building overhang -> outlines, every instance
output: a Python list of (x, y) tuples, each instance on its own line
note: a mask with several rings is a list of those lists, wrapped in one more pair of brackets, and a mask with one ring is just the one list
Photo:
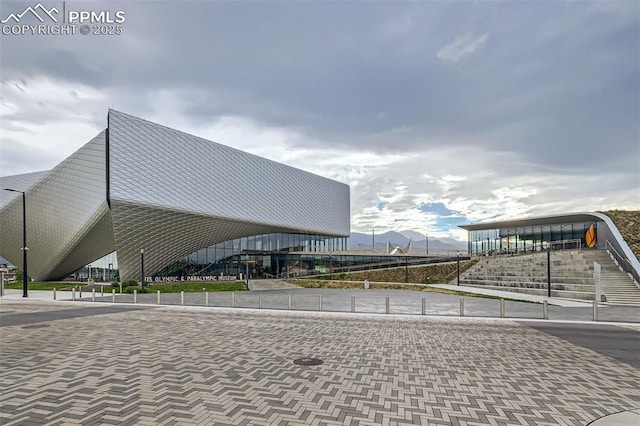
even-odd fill
[(460, 228), (470, 231), (507, 228), (514, 227), (544, 225), (554, 225), (568, 223), (585, 222), (602, 221), (606, 221), (607, 217), (601, 213), (591, 212), (580, 212), (575, 213), (541, 216), (499, 221), (494, 221), (459, 225)]

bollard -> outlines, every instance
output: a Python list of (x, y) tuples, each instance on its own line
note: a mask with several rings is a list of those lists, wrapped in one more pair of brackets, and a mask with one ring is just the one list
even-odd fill
[(101, 290), (101, 296), (104, 296), (104, 285), (102, 285), (100, 286)]
[(236, 304), (235, 299), (235, 292), (232, 292), (231, 297), (232, 295), (232, 300), (231, 307), (234, 308), (235, 308)]
[(209, 306), (209, 292), (205, 292), (205, 305), (208, 306)]
[(356, 301), (355, 296), (351, 296), (351, 312), (355, 313), (355, 303)]
[(291, 310), (292, 308), (292, 296), (290, 293), (288, 296), (288, 309)]
[(181, 303), (180, 301), (181, 305), (184, 305), (184, 291), (181, 291), (181, 299), (180, 297)]
[(56, 300), (56, 288), (53, 288), (53, 300)]
[(390, 310), (390, 301), (389, 296), (386, 296), (385, 301), (385, 313), (388, 314), (389, 314)]
[(422, 315), (426, 315), (426, 299), (424, 296), (422, 299)]
[(115, 293), (115, 289), (112, 289), (112, 303), (115, 303), (116, 299)]
[(549, 301), (545, 300), (543, 302), (543, 319), (548, 319), (548, 302)]
[(597, 300), (594, 300), (593, 303), (593, 321), (598, 321), (598, 304)]
[(322, 295), (319, 295), (319, 301), (318, 299), (319, 307), (319, 311), (322, 311), (323, 310), (322, 303)]
[(92, 302), (95, 302), (95, 288), (92, 288)]
[(75, 285), (72, 289), (72, 301), (75, 301), (76, 300), (75, 289)]
[(261, 292), (257, 295), (259, 295), (259, 309), (262, 309), (262, 294)]
[(157, 304), (160, 305), (161, 303), (161, 295), (160, 290), (157, 290)]
[(500, 299), (500, 317), (503, 318), (505, 317), (505, 301), (504, 299)]
[(463, 317), (464, 315), (464, 299), (462, 298), (460, 298), (460, 316)]
[(122, 294), (122, 283), (119, 283), (119, 292), (121, 296)]
[(133, 303), (136, 304), (137, 302), (137, 291), (135, 288), (133, 291)]

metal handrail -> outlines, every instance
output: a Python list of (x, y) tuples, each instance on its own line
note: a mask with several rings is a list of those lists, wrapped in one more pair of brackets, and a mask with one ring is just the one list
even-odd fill
[[(461, 256), (460, 260), (468, 263), (461, 264), (460, 273), (461, 278), (463, 274), (476, 264), (479, 262), (477, 258), (473, 259), (469, 257), (463, 258)], [(443, 280), (445, 284), (453, 280), (453, 278), (457, 276), (458, 272), (457, 269), (446, 275)]]
[[(422, 257), (417, 259), (407, 255), (399, 256), (394, 261), (360, 264), (340, 266), (338, 263), (331, 268), (331, 273), (335, 274), (355, 272), (365, 272), (371, 270), (391, 269), (408, 266), (409, 267), (455, 262), (458, 257), (440, 258), (429, 257), (431, 258)], [(329, 271), (320, 272), (312, 269), (295, 275), (299, 276), (329, 275)], [(469, 255), (460, 256), (460, 260), (463, 261), (469, 260)]]
[(473, 253), (472, 257), (476, 258), (485, 257), (508, 257), (524, 255), (528, 255), (534, 253), (544, 253), (549, 248), (554, 251), (565, 251), (582, 250), (583, 248), (581, 239), (577, 238), (578, 239), (570, 239), (551, 241), (538, 241), (532, 244), (531, 249), (529, 250), (503, 248), (501, 249), (487, 250), (481, 253)]
[(605, 242), (605, 249), (623, 272), (629, 273), (634, 279), (636, 283), (640, 283), (640, 274), (632, 266), (630, 261), (626, 258), (620, 255), (619, 253), (607, 239)]
[[(556, 247), (562, 246), (562, 250), (581, 250), (582, 248), (582, 243), (581, 239), (577, 238), (578, 239), (573, 239), (559, 240), (550, 242), (551, 249), (554, 250), (560, 250)], [(566, 248), (567, 245), (571, 245), (574, 244), (578, 246), (576, 247), (570, 248)]]

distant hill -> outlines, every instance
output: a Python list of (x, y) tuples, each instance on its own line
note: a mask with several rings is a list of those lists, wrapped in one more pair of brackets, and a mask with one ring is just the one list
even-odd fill
[[(392, 247), (399, 246), (404, 248), (408, 245), (410, 237), (414, 237), (411, 245), (413, 254), (422, 253), (426, 253), (426, 239), (424, 235), (414, 231), (406, 231), (398, 232), (391, 231), (375, 235), (375, 250), (382, 253), (386, 251), (388, 240)], [(463, 241), (459, 241), (448, 238), (440, 239), (429, 237), (429, 252), (435, 253), (439, 251), (454, 251), (458, 250), (467, 251), (467, 243)], [(348, 239), (348, 244), (349, 250), (366, 249), (370, 250), (372, 245), (372, 234), (367, 234), (353, 232)]]
[(407, 238), (412, 238), (417, 241), (420, 240), (424, 240), (425, 238), (425, 234), (411, 230), (407, 230), (398, 232)]
[(600, 212), (611, 218), (614, 223), (636, 257), (638, 259), (640, 259), (640, 211), (611, 210)]

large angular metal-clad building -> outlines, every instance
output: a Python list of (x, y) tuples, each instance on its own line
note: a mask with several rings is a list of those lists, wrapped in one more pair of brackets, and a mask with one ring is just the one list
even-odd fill
[[(107, 128), (52, 170), (0, 178), (0, 187), (25, 192), (29, 275), (36, 280), (59, 279), (112, 252), (116, 251), (121, 279), (140, 278), (140, 251), (144, 249), (145, 275), (155, 273), (178, 259), (203, 248), (239, 238), (263, 234), (282, 233), (346, 237), (350, 234), (350, 193), (347, 185), (110, 109)], [(0, 191), (0, 255), (22, 269), (22, 208), (21, 193)]]

